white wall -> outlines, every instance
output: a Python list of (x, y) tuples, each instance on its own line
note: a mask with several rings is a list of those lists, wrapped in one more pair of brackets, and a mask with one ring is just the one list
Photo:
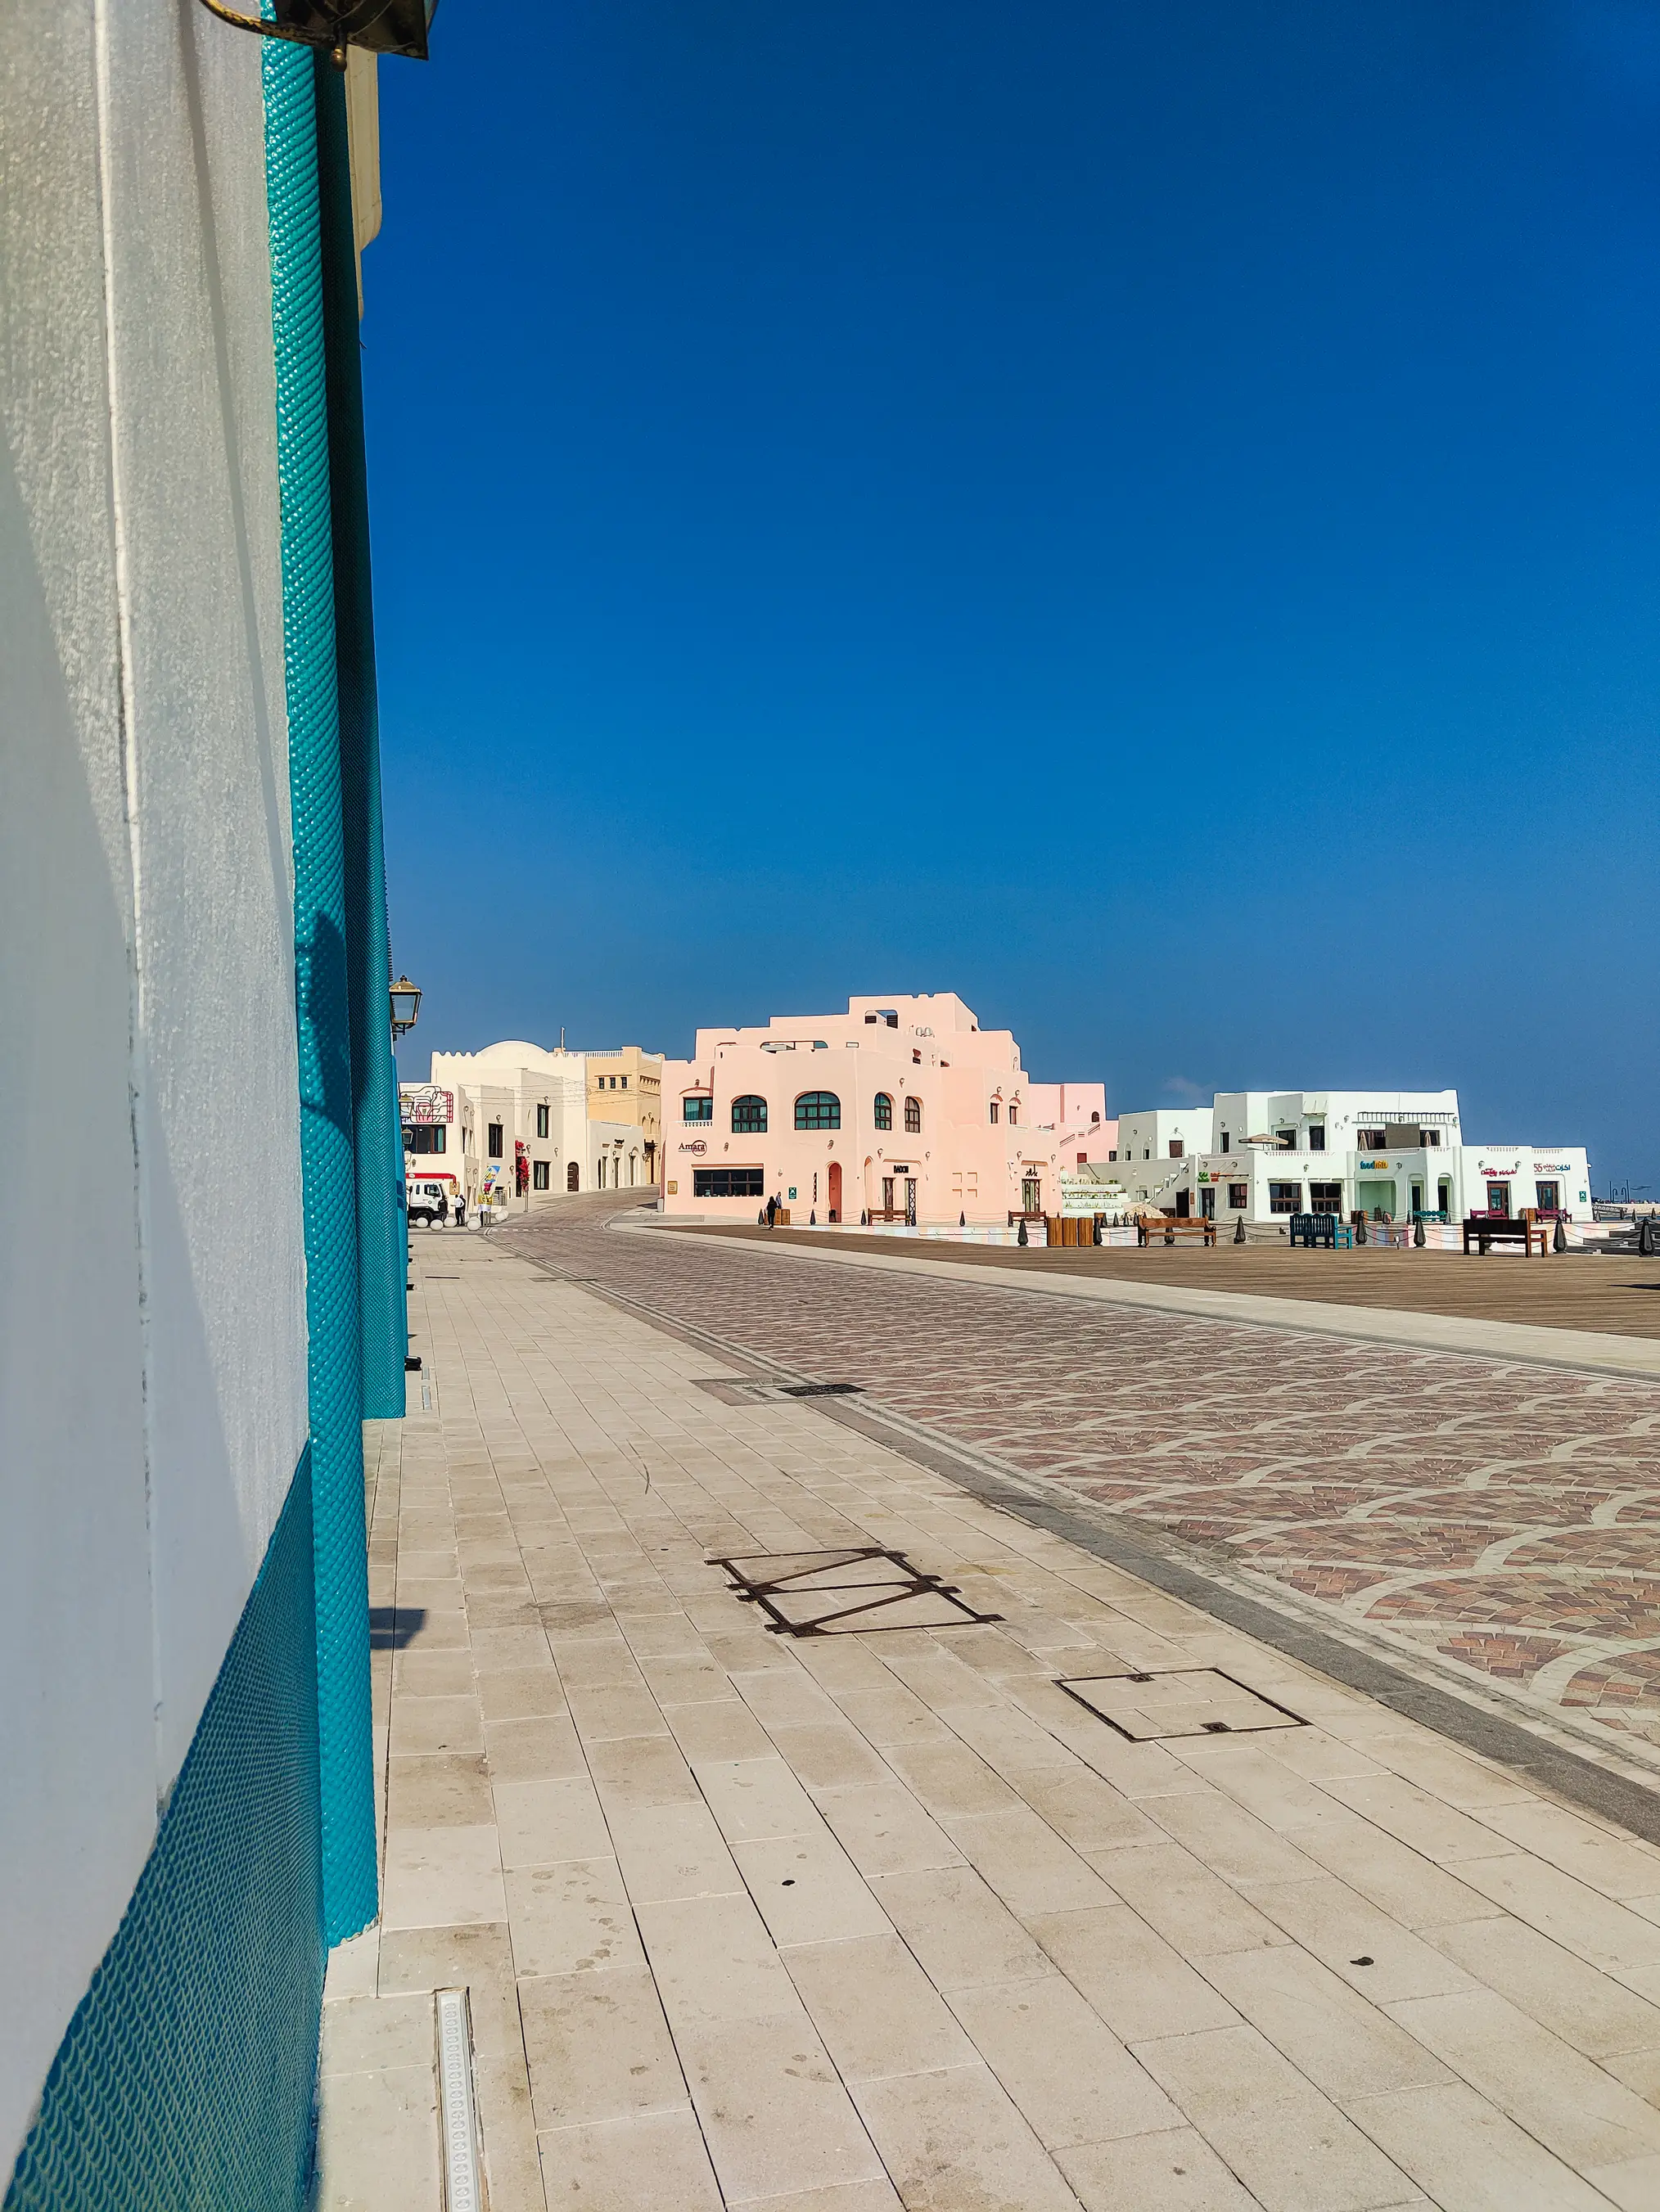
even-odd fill
[(0, 18), (0, 1026), (21, 1159), (0, 1260), (0, 1946), (9, 1990), (0, 2031), (0, 2158), (9, 2163), (63, 2030), (119, 1918), (267, 1543), (306, 1436), (304, 1346), (274, 422), (258, 41), (165, 0), (15, 0)]

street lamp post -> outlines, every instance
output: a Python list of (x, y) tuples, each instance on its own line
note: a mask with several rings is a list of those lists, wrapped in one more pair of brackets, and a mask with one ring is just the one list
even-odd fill
[(391, 1024), (394, 1040), (403, 1036), (416, 1025), (422, 992), (420, 988), (411, 983), (406, 975), (402, 975), (389, 988)]

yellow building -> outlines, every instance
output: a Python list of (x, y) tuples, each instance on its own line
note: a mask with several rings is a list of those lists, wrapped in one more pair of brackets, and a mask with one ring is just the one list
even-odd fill
[(651, 1054), (638, 1047), (626, 1047), (609, 1051), (587, 1051), (584, 1054), (587, 1077), (587, 1112), (590, 1121), (630, 1124), (641, 1130), (647, 1182), (657, 1181), (661, 1152), (660, 1118), (663, 1055)]

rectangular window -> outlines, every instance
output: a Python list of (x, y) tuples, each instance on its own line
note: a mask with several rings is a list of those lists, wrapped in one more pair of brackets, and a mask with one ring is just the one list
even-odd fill
[(1308, 1149), (1311, 1152), (1324, 1152), (1326, 1132), (1324, 1124), (1310, 1124), (1308, 1130)]
[(1297, 1131), (1293, 1128), (1281, 1128), (1275, 1131), (1276, 1144), (1279, 1149), (1290, 1151), (1296, 1149)]
[(1371, 1127), (1356, 1129), (1356, 1146), (1362, 1150), (1382, 1150), (1386, 1145), (1386, 1132), (1380, 1128)]
[(416, 1125), (404, 1128), (404, 1150), (413, 1155), (443, 1155), (446, 1151), (446, 1127), (442, 1125)]
[(702, 1198), (760, 1197), (764, 1196), (764, 1174), (763, 1167), (739, 1167), (695, 1168), (693, 1173), (693, 1196)]
[(1205, 1186), (1200, 1192), (1201, 1218), (1206, 1219), (1215, 1218), (1216, 1196), (1214, 1186)]
[(620, 1087), (625, 1091), (629, 1086), (629, 1079), (627, 1075), (623, 1074), (620, 1079)]
[(550, 1190), (550, 1164), (544, 1160), (538, 1159), (532, 1163), (532, 1188), (538, 1192)]
[(1247, 1182), (1233, 1182), (1229, 1184), (1229, 1206), (1231, 1211), (1243, 1212), (1250, 1210), (1250, 1186)]
[(1116, 1163), (1118, 1157), (1117, 1148), (1113, 1148), (1109, 1151), (1108, 1158), (1110, 1163)]
[(1184, 1157), (1185, 1150), (1183, 1139), (1171, 1139), (1169, 1144), (1169, 1157), (1172, 1159), (1180, 1159)]
[(1535, 1209), (1541, 1212), (1555, 1212), (1561, 1209), (1560, 1188), (1559, 1182), (1541, 1180), (1535, 1183)]
[(1291, 1215), (1303, 1211), (1300, 1182), (1275, 1181), (1269, 1184), (1270, 1212), (1274, 1214)]
[(1231, 1133), (1225, 1130), (1220, 1133), (1220, 1150), (1225, 1153), (1231, 1150)]
[(503, 1157), (503, 1124), (498, 1121), (491, 1121), (487, 1127), (487, 1144), (489, 1158), (498, 1160)]
[(1018, 1102), (1010, 1102), (1008, 1115), (1008, 1122), (1011, 1127), (1016, 1126), (1018, 1122)]
[(1438, 1128), (1420, 1128), (1418, 1133), (1420, 1148), (1438, 1148), (1441, 1142), (1441, 1131)]
[(1309, 1209), (1311, 1213), (1341, 1216), (1342, 1209), (1342, 1186), (1341, 1182), (1311, 1182), (1309, 1187)]
[(1487, 1208), (1488, 1213), (1508, 1218), (1510, 1215), (1511, 1201), (1510, 1186), (1508, 1182), (1489, 1182), (1487, 1187)]
[(547, 1139), (550, 1133), (550, 1106), (546, 1103), (538, 1103), (536, 1109), (536, 1133), (538, 1139)]
[(713, 1119), (713, 1100), (710, 1095), (686, 1096), (683, 1100), (683, 1120), (687, 1123), (710, 1122)]
[(989, 1120), (994, 1126), (999, 1123), (1000, 1116), (1000, 1103), (994, 1099), (989, 1104)]

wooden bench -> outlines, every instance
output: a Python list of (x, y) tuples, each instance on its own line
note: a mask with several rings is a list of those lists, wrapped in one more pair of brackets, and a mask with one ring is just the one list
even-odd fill
[(1213, 1219), (1167, 1216), (1150, 1221), (1144, 1217), (1137, 1221), (1138, 1245), (1144, 1248), (1156, 1242), (1171, 1246), (1178, 1238), (1200, 1238), (1206, 1245), (1213, 1246), (1216, 1242), (1216, 1224)]
[(1470, 1216), (1462, 1224), (1464, 1255), (1469, 1255), (1474, 1239), (1480, 1255), (1485, 1256), (1493, 1243), (1522, 1243), (1525, 1256), (1532, 1256), (1535, 1246), (1541, 1257), (1550, 1255), (1552, 1241), (1551, 1230), (1528, 1213), (1517, 1218)]

